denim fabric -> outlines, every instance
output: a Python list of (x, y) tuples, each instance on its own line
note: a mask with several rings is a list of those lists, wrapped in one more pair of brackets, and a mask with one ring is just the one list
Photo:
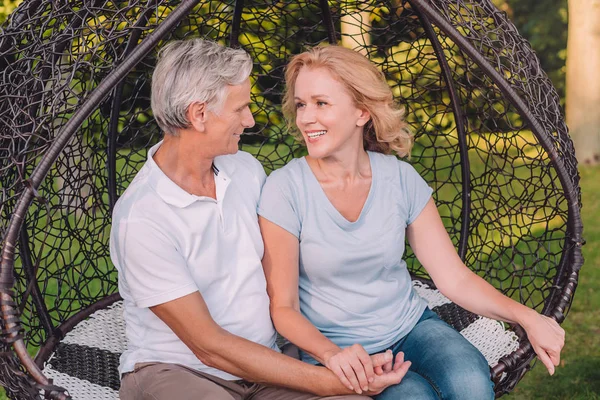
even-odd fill
[(415, 400), (428, 399), (459, 400), (481, 400), (494, 399), (494, 392), (487, 361), (477, 349), (458, 332), (440, 319), (434, 312), (427, 308), (412, 331), (391, 347), (394, 355), (401, 351), (405, 353), (405, 359), (412, 362), (411, 368), (400, 384), (388, 388), (374, 399), (378, 400), (410, 399)]

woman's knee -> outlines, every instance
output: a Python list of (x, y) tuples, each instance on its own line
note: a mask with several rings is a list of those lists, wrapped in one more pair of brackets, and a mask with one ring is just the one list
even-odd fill
[(455, 369), (445, 382), (445, 383), (438, 388), (443, 400), (467, 400), (472, 399), (491, 400), (495, 398), (493, 383), (491, 380), (489, 368), (486, 362), (484, 365), (475, 361), (470, 364), (464, 364), (461, 368)]

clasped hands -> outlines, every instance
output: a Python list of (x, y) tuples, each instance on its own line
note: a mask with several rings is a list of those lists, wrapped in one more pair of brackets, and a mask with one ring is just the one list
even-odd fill
[(399, 384), (408, 371), (412, 362), (404, 360), (404, 355), (401, 351), (396, 355), (395, 361), (391, 350), (381, 353), (369, 355), (359, 343), (346, 348), (328, 351), (324, 355), (324, 365), (336, 375), (347, 388), (359, 394), (375, 395), (380, 393), (390, 385)]

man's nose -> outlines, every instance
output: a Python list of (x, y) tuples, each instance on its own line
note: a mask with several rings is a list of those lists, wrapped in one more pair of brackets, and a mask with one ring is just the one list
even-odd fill
[(248, 107), (245, 112), (244, 118), (242, 122), (244, 128), (251, 128), (255, 125), (255, 121), (252, 113)]

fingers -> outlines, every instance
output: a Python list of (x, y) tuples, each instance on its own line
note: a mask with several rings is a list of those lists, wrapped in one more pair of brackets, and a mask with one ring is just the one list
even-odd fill
[(553, 375), (555, 371), (555, 366), (549, 355), (542, 349), (539, 349), (539, 352), (536, 348), (536, 352), (539, 359), (540, 359), (547, 369), (550, 375)]
[(387, 350), (386, 352), (380, 353), (375, 354), (370, 356), (371, 358), (372, 363), (374, 367), (380, 367), (384, 365), (393, 361), (393, 354), (391, 350)]
[(404, 353), (402, 352), (398, 352), (395, 358), (395, 361), (393, 369), (395, 371), (401, 367), (404, 362)]
[(382, 376), (385, 380), (386, 386), (400, 383), (408, 371), (411, 365), (411, 361), (404, 361), (404, 354), (401, 352), (396, 355), (396, 356), (393, 368), (390, 372)]
[(376, 375), (381, 375), (383, 374), (383, 370), (381, 366), (378, 366), (374, 368), (374, 371)]
[(361, 365), (358, 366), (358, 370), (355, 368), (361, 387), (364, 391), (368, 391), (368, 384), (373, 381), (374, 375), (374, 370), (372, 361), (370, 356), (362, 346), (358, 345), (354, 345), (354, 350), (357, 357)]
[(351, 391), (355, 391), (355, 390), (351, 383), (346, 377), (340, 365), (336, 364), (334, 365), (329, 366), (329, 369), (337, 376), (341, 383)]
[(390, 362), (382, 366), (382, 369), (384, 373), (388, 373), (388, 372), (392, 371), (393, 367), (393, 361), (390, 361)]
[(365, 368), (357, 357), (350, 359), (350, 365), (352, 369), (353, 374), (356, 376), (359, 386), (355, 386), (355, 388), (359, 387), (363, 390), (368, 390), (368, 379), (365, 372)]
[(340, 365), (347, 379), (350, 383), (352, 387), (352, 391), (353, 389), (357, 394), (361, 394), (362, 393), (361, 386), (358, 381), (357, 377), (354, 370), (350, 365), (345, 363), (345, 364)]
[(538, 320), (543, 322), (530, 326), (531, 334), (528, 331), (528, 336), (530, 336), (530, 340), (537, 355), (540, 360), (546, 367), (550, 375), (554, 374), (556, 366), (560, 365), (560, 359), (561, 351), (564, 346), (565, 340), (565, 332), (556, 321), (546, 316), (540, 315)]

